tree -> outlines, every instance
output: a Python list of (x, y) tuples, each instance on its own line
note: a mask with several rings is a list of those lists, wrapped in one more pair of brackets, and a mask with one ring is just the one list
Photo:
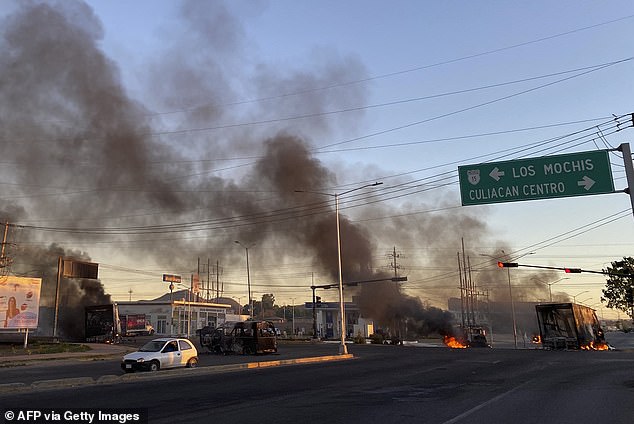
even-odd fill
[(263, 294), (262, 297), (262, 307), (264, 311), (271, 311), (272, 313), (274, 306), (275, 302), (275, 298), (274, 294), (270, 293), (268, 294)]
[(253, 299), (253, 316), (254, 318), (258, 317), (263, 318), (268, 314), (272, 314), (274, 310), (275, 298), (274, 294), (271, 293), (267, 294), (263, 294), (260, 301)]
[(624, 257), (622, 261), (615, 261), (611, 263), (612, 266), (602, 270), (608, 275), (605, 289), (602, 290), (603, 295), (601, 299), (602, 302), (607, 302), (607, 307), (620, 310), (626, 313), (634, 320), (634, 258), (630, 257)]

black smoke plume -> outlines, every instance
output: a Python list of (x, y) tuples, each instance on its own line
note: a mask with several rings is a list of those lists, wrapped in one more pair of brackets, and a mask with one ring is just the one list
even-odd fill
[[(317, 158), (314, 148), (336, 130), (344, 134), (356, 134), (362, 110), (332, 117), (321, 112), (355, 107), (366, 102), (367, 93), (361, 85), (346, 83), (368, 77), (365, 68), (356, 57), (321, 48), (303, 69), (282, 69), (260, 60), (255, 66), (243, 25), (231, 12), (229, 3), (184, 1), (174, 25), (164, 27), (161, 52), (149, 59), (143, 57), (142, 77), (132, 96), (116, 63), (102, 52), (103, 28), (90, 7), (81, 1), (21, 2), (0, 23), (0, 125), (1, 221), (21, 224), (15, 235), (12, 272), (44, 277), (45, 305), (49, 307), (57, 256), (108, 257), (110, 261), (135, 261), (154, 264), (162, 269), (191, 270), (196, 257), (215, 256), (226, 266), (243, 266), (242, 252), (226, 249), (236, 240), (259, 245), (250, 252), (255, 262), (277, 264), (312, 256), (314, 270), (332, 281), (338, 277), (334, 202), (332, 197), (295, 191), (335, 193), (343, 182), (380, 174), (376, 169), (333, 167)], [(476, 246), (489, 238), (487, 223), (472, 210), (458, 209), (406, 218), (406, 212), (449, 205), (448, 191), (434, 190), (435, 194), (395, 206), (377, 203), (372, 213), (395, 217), (364, 225), (355, 222), (363, 213), (343, 212), (340, 216), (344, 281), (358, 281), (382, 278), (375, 259), (381, 244), (430, 248), (428, 263), (454, 264), (455, 249), (439, 249), (466, 237)], [(444, 331), (448, 320), (444, 313), (389, 285), (366, 286), (359, 294), (363, 311), (388, 327), (395, 320), (406, 321), (423, 333)], [(99, 282), (65, 281), (60, 316), (67, 337), (75, 337), (82, 305), (110, 301)], [(435, 279), (430, 285), (447, 289), (442, 295), (455, 294), (458, 278), (453, 269), (445, 278)], [(242, 88), (258, 102), (235, 102)], [(240, 125), (235, 123), (269, 120), (269, 125)], [(275, 120), (298, 113), (307, 117), (299, 120)], [(100, 254), (84, 252), (90, 246)], [(434, 274), (421, 271), (421, 279)], [(301, 96), (283, 95), (301, 91)]]

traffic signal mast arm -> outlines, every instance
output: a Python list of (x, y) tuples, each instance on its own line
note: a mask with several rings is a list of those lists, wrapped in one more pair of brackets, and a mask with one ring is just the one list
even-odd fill
[(623, 276), (630, 276), (630, 274), (624, 274), (612, 273), (601, 271), (586, 270), (578, 268), (561, 267), (539, 266), (535, 265), (521, 264), (513, 262), (498, 262), (498, 267), (503, 268), (509, 268), (524, 267), (542, 269), (557, 270), (561, 270), (567, 273), (590, 273), (606, 275)]
[[(381, 279), (367, 280), (352, 282), (344, 282), (342, 286), (355, 286), (359, 284), (365, 283), (369, 283), (385, 281), (399, 282), (403, 282), (407, 281), (407, 277), (394, 277), (390, 278), (385, 278)], [(311, 286), (311, 289), (328, 289), (335, 288), (339, 287), (339, 283), (333, 283), (331, 284), (321, 285), (315, 286)]]

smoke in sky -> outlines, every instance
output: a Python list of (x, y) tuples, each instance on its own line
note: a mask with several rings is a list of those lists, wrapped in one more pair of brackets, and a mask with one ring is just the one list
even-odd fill
[[(322, 112), (362, 105), (369, 95), (363, 85), (344, 84), (367, 77), (367, 71), (356, 57), (325, 49), (316, 50), (302, 65), (283, 67), (253, 57), (252, 46), (241, 23), (222, 2), (183, 1), (178, 19), (162, 33), (162, 50), (147, 58), (133, 91), (126, 87), (119, 67), (101, 48), (104, 34), (100, 21), (88, 5), (78, 1), (42, 2), (19, 2), (16, 9), (0, 22), (0, 185), (0, 220), (23, 225), (13, 253), (15, 273), (43, 275), (46, 293), (50, 294), (57, 256), (73, 254), (89, 259), (92, 253), (75, 252), (76, 245), (99, 246), (100, 257), (125, 258), (176, 269), (211, 253), (228, 266), (242, 264), (243, 256), (225, 247), (237, 240), (265, 247), (251, 252), (260, 262), (275, 264), (307, 257), (313, 258), (314, 269), (329, 278), (337, 278), (334, 198), (295, 190), (334, 193), (338, 184), (371, 170), (338, 168), (336, 173), (313, 152), (317, 142), (332, 133), (357, 134), (362, 111), (331, 117)], [(433, 196), (392, 205), (387, 202), (374, 205), (372, 216), (399, 216), (364, 224), (353, 221), (345, 211), (340, 217), (345, 280), (356, 281), (383, 277), (376, 259), (379, 243), (428, 248), (428, 263), (453, 268), (456, 250), (446, 250), (446, 245), (456, 246), (461, 237), (478, 246), (491, 235), (485, 220), (472, 210), (456, 209), (407, 217), (408, 211), (447, 206), (446, 192), (435, 190)], [(368, 287), (359, 293), (364, 312), (377, 314), (385, 323), (394, 315), (409, 315), (420, 327), (436, 319), (437, 310), (423, 307), (420, 300), (396, 290), (386, 303), (382, 292)], [(66, 308), (81, 310), (81, 305), (109, 301), (103, 288), (84, 281), (69, 283)], [(457, 275), (428, 283), (447, 288), (441, 295), (455, 293)], [(422, 270), (412, 280), (421, 280), (439, 273)], [(275, 120), (281, 116), (306, 115), (304, 120)], [(237, 102), (246, 91), (254, 101)], [(239, 122), (269, 122), (242, 126)]]

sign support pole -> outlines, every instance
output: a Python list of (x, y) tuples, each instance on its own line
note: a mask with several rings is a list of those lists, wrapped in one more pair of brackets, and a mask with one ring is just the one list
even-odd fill
[(60, 256), (58, 259), (58, 268), (56, 284), (55, 304), (54, 313), (54, 319), (53, 336), (54, 340), (57, 340), (58, 315), (59, 307), (60, 287), (61, 279), (63, 264), (63, 258)]
[(632, 156), (630, 147), (629, 143), (623, 143), (616, 149), (622, 152), (628, 186), (625, 192), (629, 194), (632, 207), (632, 211), (634, 215), (634, 166), (632, 160)]

